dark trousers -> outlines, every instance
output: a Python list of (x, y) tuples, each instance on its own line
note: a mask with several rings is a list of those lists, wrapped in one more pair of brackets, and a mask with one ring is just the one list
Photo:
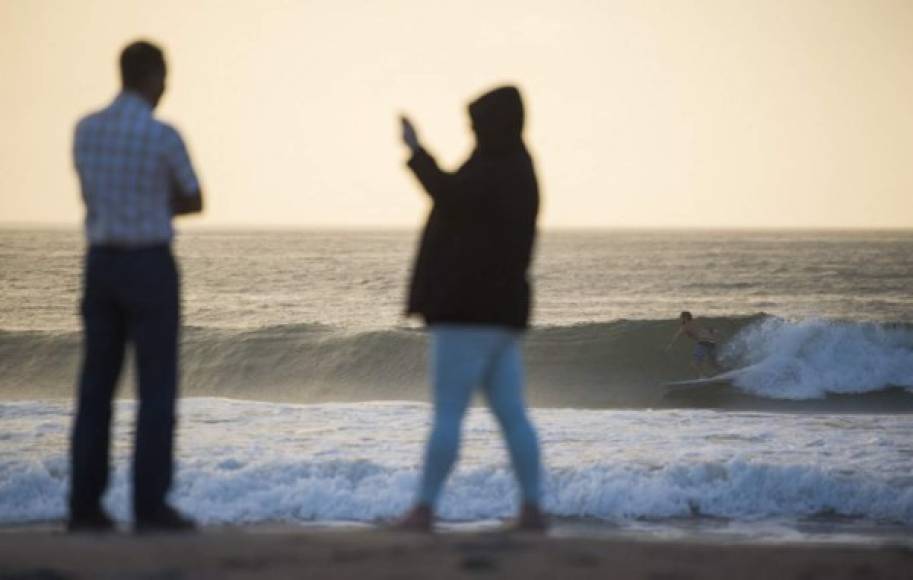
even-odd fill
[(178, 352), (179, 310), (179, 276), (170, 248), (164, 245), (137, 249), (91, 247), (86, 258), (82, 312), (84, 327), (84, 357), (79, 381), (78, 406), (72, 434), (71, 457), (72, 486), (70, 500), (71, 515), (75, 517), (98, 509), (108, 481), (112, 400), (121, 370), (127, 343), (133, 343), (137, 370), (139, 407), (136, 424), (133, 469), (134, 515), (139, 518), (149, 516), (162, 506), (172, 480)]

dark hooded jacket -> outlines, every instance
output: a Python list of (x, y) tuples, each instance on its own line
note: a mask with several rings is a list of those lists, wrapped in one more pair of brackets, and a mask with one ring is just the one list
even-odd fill
[(469, 109), (477, 144), (469, 159), (454, 173), (443, 172), (425, 150), (417, 150), (407, 163), (433, 201), (414, 267), (408, 299), (408, 313), (422, 315), (428, 324), (453, 323), (496, 325), (522, 329), (528, 326), (532, 291), (527, 276), (534, 244), (539, 201), (538, 187), (531, 159), (522, 140), (524, 113), (520, 94), (515, 87), (503, 87), (489, 92), (470, 104)]

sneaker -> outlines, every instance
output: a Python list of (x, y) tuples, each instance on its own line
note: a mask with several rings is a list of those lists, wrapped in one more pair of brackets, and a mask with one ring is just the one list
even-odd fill
[(548, 528), (548, 520), (546, 516), (538, 506), (534, 504), (524, 503), (512, 528), (514, 531), (525, 532), (545, 533)]
[(141, 516), (137, 516), (134, 526), (135, 533), (158, 533), (181, 532), (194, 532), (197, 528), (195, 522), (191, 519), (183, 515), (177, 510), (166, 504), (150, 514)]
[(66, 524), (66, 530), (70, 533), (105, 533), (115, 531), (115, 522), (100, 508), (86, 512), (76, 513), (72, 513)]
[(433, 526), (433, 514), (430, 506), (419, 504), (414, 507), (406, 514), (390, 526), (393, 531), (400, 531), (426, 533), (431, 533)]

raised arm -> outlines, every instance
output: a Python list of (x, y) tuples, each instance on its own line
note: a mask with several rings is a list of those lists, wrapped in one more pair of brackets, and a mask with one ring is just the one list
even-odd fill
[(414, 126), (407, 117), (401, 115), (402, 138), (404, 143), (410, 150), (412, 154), (407, 164), (413, 172), (427, 193), (434, 199), (439, 199), (450, 193), (453, 188), (453, 175), (440, 169), (435, 160), (422, 146), (419, 140)]
[(413, 172), (425, 190), (433, 199), (438, 200), (448, 196), (453, 191), (453, 175), (440, 169), (433, 157), (422, 148), (413, 151), (412, 155), (407, 164)]

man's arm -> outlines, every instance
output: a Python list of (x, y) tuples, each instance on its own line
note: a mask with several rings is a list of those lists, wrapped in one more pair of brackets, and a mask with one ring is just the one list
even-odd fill
[(171, 209), (174, 216), (200, 213), (203, 208), (203, 201), (201, 188), (185, 145), (178, 132), (169, 126), (166, 130), (166, 158), (171, 175), (170, 198)]

